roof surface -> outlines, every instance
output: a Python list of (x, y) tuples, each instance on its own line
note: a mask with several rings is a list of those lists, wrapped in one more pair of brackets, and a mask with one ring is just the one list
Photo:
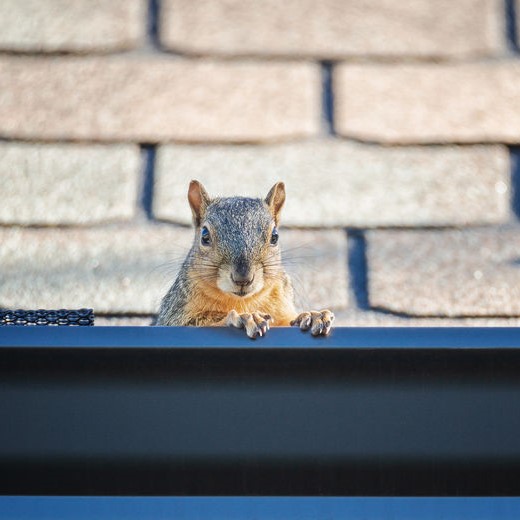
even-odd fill
[(149, 324), (193, 239), (186, 195), (189, 180), (200, 179), (212, 195), (264, 196), (276, 181), (285, 180), (288, 195), (280, 238), (301, 307), (330, 307), (336, 312), (338, 325), (516, 325), (520, 323), (520, 55), (520, 1), (484, 0), (405, 0), (321, 0), (263, 0), (94, 0), (4, 0), (0, 5), (0, 308), (95, 308), (97, 324)]

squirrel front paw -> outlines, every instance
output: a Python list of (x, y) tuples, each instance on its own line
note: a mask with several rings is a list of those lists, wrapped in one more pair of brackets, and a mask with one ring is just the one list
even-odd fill
[(273, 321), (272, 317), (268, 314), (265, 314), (257, 312), (240, 314), (235, 310), (230, 311), (225, 320), (227, 326), (239, 328), (244, 328), (248, 337), (255, 339), (264, 335), (270, 329), (270, 325)]
[(299, 326), (302, 331), (306, 331), (310, 329), (312, 335), (317, 336), (321, 335), (325, 336), (329, 334), (335, 317), (333, 313), (329, 310), (325, 310), (321, 311), (310, 311), (299, 314), (295, 319), (290, 322), (291, 326)]

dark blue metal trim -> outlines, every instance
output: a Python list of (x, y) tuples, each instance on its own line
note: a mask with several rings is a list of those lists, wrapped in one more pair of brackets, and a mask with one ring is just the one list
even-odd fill
[(520, 498), (359, 498), (287, 497), (273, 498), (211, 497), (187, 498), (124, 498), (12, 497), (0, 497), (0, 517), (9, 520), (103, 520), (107, 519), (128, 520), (158, 520), (162, 519), (189, 520), (346, 520), (518, 520), (520, 516)]
[(337, 328), (330, 338), (314, 338), (296, 329), (272, 329), (266, 337), (251, 341), (241, 331), (224, 328), (101, 327), (86, 328), (6, 327), (0, 333), (0, 494), (243, 495), (520, 495), (520, 336), (514, 328), (467, 328), (401, 329)]
[(0, 329), (0, 348), (10, 347), (21, 348), (134, 348), (159, 349), (203, 347), (207, 349), (298, 349), (312, 347), (323, 349), (479, 349), (520, 349), (520, 328), (465, 327), (414, 328), (404, 327), (374, 328), (352, 327), (337, 327), (328, 338), (313, 337), (294, 328), (272, 328), (265, 337), (252, 340), (246, 337), (243, 331), (228, 328), (162, 327), (96, 327), (90, 328), (37, 328), (33, 327)]

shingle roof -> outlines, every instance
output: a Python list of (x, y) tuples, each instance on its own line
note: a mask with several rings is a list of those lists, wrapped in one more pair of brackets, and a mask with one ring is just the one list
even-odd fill
[(312, 307), (332, 306), (341, 325), (504, 325), (520, 323), (520, 196), (520, 54), (517, 36), (520, 31), (520, 0), (513, 0), (506, 11), (502, 0), (405, 0), (287, 0), (163, 0), (159, 3), (142, 0), (2, 1), (0, 11), (0, 307), (94, 307), (100, 323), (148, 324), (192, 239), (186, 193), (190, 178), (200, 179), (214, 195), (264, 195), (276, 180), (285, 180), (288, 195), (284, 216), (288, 269), (293, 272), (300, 304)]

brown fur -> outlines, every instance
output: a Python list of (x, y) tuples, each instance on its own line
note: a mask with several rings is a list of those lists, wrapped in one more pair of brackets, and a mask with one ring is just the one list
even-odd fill
[(197, 326), (206, 325), (221, 325), (231, 310), (235, 310), (240, 314), (257, 312), (272, 315), (274, 326), (288, 326), (297, 315), (292, 300), (292, 289), (287, 287), (284, 289), (285, 282), (279, 281), (272, 284), (267, 285), (259, 292), (250, 297), (241, 297), (223, 292), (212, 284), (196, 284), (190, 299), (185, 308), (185, 312), (192, 324)]

